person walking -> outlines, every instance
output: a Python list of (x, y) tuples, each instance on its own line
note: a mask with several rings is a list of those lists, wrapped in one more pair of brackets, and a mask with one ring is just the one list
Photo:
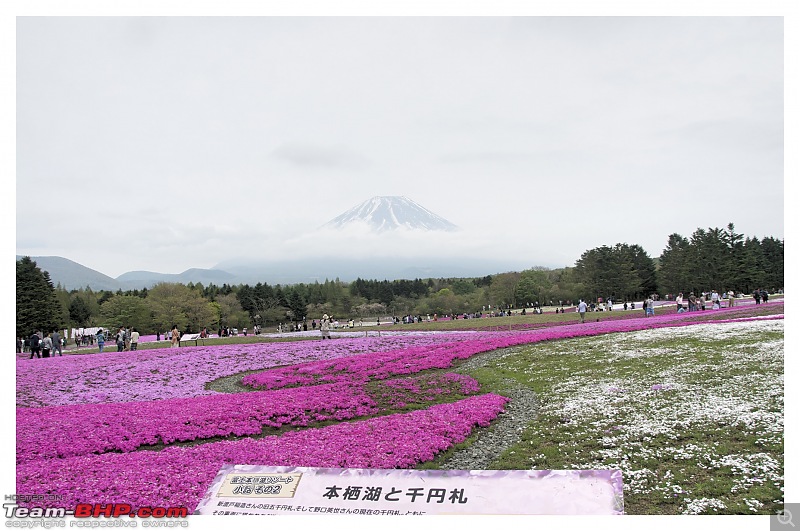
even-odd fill
[(585, 302), (581, 299), (576, 309), (576, 310), (579, 314), (581, 322), (581, 323), (585, 323), (585, 314), (587, 310), (587, 306)]
[(54, 358), (57, 352), (58, 355), (63, 357), (61, 339), (61, 337), (58, 331), (53, 331), (50, 337), (53, 345), (53, 349), (52, 352)]
[(31, 354), (29, 359), (33, 359), (34, 357), (41, 358), (41, 354), (40, 339), (38, 333), (34, 332), (29, 339), (29, 343)]
[(99, 348), (99, 352), (102, 353), (103, 351), (105, 340), (105, 335), (104, 331), (101, 327), (97, 332), (96, 336), (96, 340)]
[(650, 315), (654, 316), (654, 298), (650, 295), (647, 299), (645, 306), (646, 306), (646, 316), (650, 316)]
[(729, 290), (731, 291), (728, 291), (728, 307), (730, 308), (734, 307), (735, 303), (735, 294), (733, 290)]

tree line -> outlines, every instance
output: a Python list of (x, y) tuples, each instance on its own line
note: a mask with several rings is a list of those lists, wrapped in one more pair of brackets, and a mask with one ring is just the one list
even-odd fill
[(112, 330), (121, 326), (134, 327), (144, 334), (164, 332), (176, 324), (181, 331), (197, 332), (206, 326), (211, 332), (223, 327), (268, 327), (282, 323), (316, 319), (325, 313), (343, 320), (387, 316), (482, 313), (549, 305), (569, 306), (581, 299), (592, 301), (600, 297), (623, 301), (640, 300), (653, 293), (665, 297), (679, 293), (732, 290), (748, 294), (762, 288), (775, 292), (783, 289), (783, 241), (772, 237), (756, 238), (737, 234), (732, 223), (724, 229), (698, 229), (688, 238), (671, 233), (660, 256), (652, 259), (640, 245), (623, 243), (591, 249), (583, 253), (573, 267), (551, 269), (537, 266), (520, 272), (507, 272), (481, 277), (396, 280), (357, 279), (349, 283), (336, 280), (288, 285), (216, 285), (161, 283), (147, 289), (111, 292), (86, 288), (68, 291), (52, 283), (47, 272), (39, 269), (29, 256), (17, 261), (17, 336), (25, 337), (34, 331), (101, 326)]

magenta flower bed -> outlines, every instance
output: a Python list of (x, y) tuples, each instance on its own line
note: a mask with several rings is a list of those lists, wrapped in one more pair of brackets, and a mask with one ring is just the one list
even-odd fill
[[(273, 391), (230, 394), (158, 401), (78, 405), (20, 409), (17, 413), (17, 463), (40, 459), (49, 459), (110, 452), (132, 452), (145, 445), (166, 444), (216, 437), (258, 435), (266, 427), (280, 428), (285, 426), (304, 427), (315, 422), (350, 419), (382, 413), (383, 409), (359, 385), (327, 384), (322, 385)], [(400, 382), (386, 382), (381, 398), (393, 407), (404, 407), (407, 400), (428, 401), (453, 391), (465, 394), (476, 394), (479, 389), (478, 382), (468, 376), (446, 374)]]
[(247, 375), (241, 382), (256, 389), (274, 389), (334, 382), (356, 384), (365, 382), (371, 379), (383, 379), (427, 370), (449, 368), (455, 360), (466, 359), (478, 353), (519, 345), (551, 340), (647, 329), (690, 325), (696, 322), (685, 314), (677, 314), (657, 317), (586, 323), (525, 332), (473, 335), (456, 342), (434, 345), (419, 346), (366, 355), (356, 355), (345, 358), (304, 363)]
[[(414, 335), (403, 334), (382, 337), (346, 338), (323, 342), (319, 341), (285, 342), (154, 349), (120, 353), (114, 352), (33, 360), (25, 359), (17, 361), (17, 407), (38, 407), (75, 404), (144, 401), (219, 394), (204, 388), (206, 383), (218, 378), (242, 372), (323, 359), (331, 359), (415, 345), (438, 344), (453, 341), (451, 334), (436, 334)], [(464, 333), (459, 336), (476, 337), (475, 333)]]
[[(332, 341), (310, 341), (154, 349), (119, 353), (115, 352), (32, 360), (17, 360), (17, 406), (28, 407), (90, 403), (144, 401), (218, 394), (205, 388), (206, 383), (217, 378), (242, 372), (353, 356), (363, 353), (374, 353), (468, 341), (487, 340), (481, 351), (543, 340), (659, 327), (678, 322), (689, 323), (709, 312), (678, 313), (605, 322), (564, 325), (550, 329), (523, 332), (467, 332), (432, 334), (401, 333), (389, 336), (362, 338), (343, 338)], [(734, 309), (716, 312), (738, 311)]]
[(17, 411), (17, 462), (46, 458), (68, 457), (113, 451), (130, 452), (144, 445), (162, 444), (231, 435), (240, 436), (260, 434), (264, 427), (305, 426), (316, 421), (349, 419), (380, 412), (377, 404), (359, 387), (336, 384), (267, 392), (242, 393), (156, 401), (78, 405), (22, 409)]
[[(282, 436), (217, 442), (190, 447), (169, 447), (160, 452), (144, 451), (122, 454), (113, 453), (31, 461), (17, 465), (17, 492), (62, 496), (59, 506), (73, 507), (79, 503), (126, 503), (135, 508), (146, 506), (167, 506), (188, 507), (192, 512), (223, 464), (361, 468), (408, 468), (432, 459), (437, 454), (464, 440), (476, 426), (487, 426), (502, 410), (508, 399), (499, 395), (486, 394), (413, 412), (289, 433)], [(41, 506), (41, 502), (30, 502), (27, 506)]]

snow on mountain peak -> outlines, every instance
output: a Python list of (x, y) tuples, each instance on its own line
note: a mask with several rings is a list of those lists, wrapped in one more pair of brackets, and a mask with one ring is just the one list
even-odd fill
[(429, 231), (450, 231), (459, 230), (456, 225), (426, 209), (417, 203), (404, 196), (375, 196), (360, 204), (329, 221), (323, 227), (334, 228), (339, 228), (352, 223), (365, 223), (373, 230), (379, 232), (401, 228)]

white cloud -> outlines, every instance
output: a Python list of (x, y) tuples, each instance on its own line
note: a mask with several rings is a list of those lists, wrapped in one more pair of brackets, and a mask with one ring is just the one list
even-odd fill
[[(783, 237), (783, 20), (778, 17), (553, 17), (125, 18), (22, 18), (17, 27), (17, 253), (59, 254), (113, 275), (135, 268), (169, 272), (213, 265), (240, 253), (309, 256), (329, 245), (332, 252), (356, 241), (363, 253), (435, 251), (465, 258), (490, 254), (563, 265), (571, 264), (588, 248), (621, 242), (638, 243), (657, 256), (672, 231), (688, 236), (698, 227), (734, 225), (748, 235)], [(321, 239), (316, 227), (374, 195), (405, 195), (465, 229), (446, 240), (419, 241), (396, 234), (390, 243), (349, 235)], [(754, 179), (768, 208), (747, 208)], [(52, 208), (30, 208), (30, 197), (52, 198)]]

